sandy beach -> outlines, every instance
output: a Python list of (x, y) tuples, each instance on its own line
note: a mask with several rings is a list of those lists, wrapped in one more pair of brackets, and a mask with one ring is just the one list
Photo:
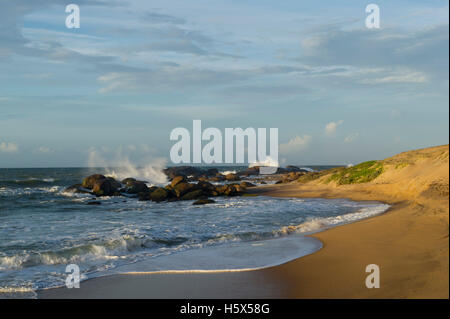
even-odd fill
[[(449, 204), (448, 200), (449, 182), (449, 146), (445, 145), (405, 153), (383, 160), (383, 173), (368, 183), (341, 185), (329, 180), (328, 174), (311, 181), (256, 187), (250, 191), (258, 195), (288, 197), (299, 197), (346, 198), (358, 201), (378, 201), (390, 204), (391, 208), (383, 215), (330, 229), (313, 235), (323, 243), (323, 248), (315, 253), (278, 266), (252, 271), (213, 273), (195, 273), (125, 274), (91, 279), (81, 283), (81, 289), (49, 289), (38, 293), (38, 298), (449, 298)], [(377, 264), (380, 268), (381, 285), (379, 289), (369, 289), (365, 287), (366, 269), (367, 264)]]

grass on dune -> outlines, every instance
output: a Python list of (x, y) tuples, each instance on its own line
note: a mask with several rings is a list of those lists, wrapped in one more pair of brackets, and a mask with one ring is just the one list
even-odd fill
[(369, 161), (358, 164), (352, 167), (342, 168), (337, 172), (333, 173), (327, 182), (335, 181), (339, 185), (362, 183), (370, 182), (380, 175), (383, 171), (383, 163), (378, 161)]

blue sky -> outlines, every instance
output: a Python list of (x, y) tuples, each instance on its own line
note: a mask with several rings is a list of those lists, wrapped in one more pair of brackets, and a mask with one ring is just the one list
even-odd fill
[(81, 8), (81, 29), (67, 29), (65, 25), (67, 1), (51, 0), (0, 0), (0, 167), (24, 167), (87, 166), (94, 153), (106, 161), (120, 154), (139, 164), (156, 159), (169, 158), (170, 132), (175, 127), (192, 128), (192, 119), (201, 119), (203, 127), (254, 127), (279, 127), (280, 161), (286, 164), (345, 164), (383, 158), (406, 150), (448, 143), (449, 88), (448, 61), (448, 1), (374, 1), (381, 9), (381, 29), (365, 28), (365, 6), (371, 2), (351, 1), (181, 1), (103, 1), (73, 0)]

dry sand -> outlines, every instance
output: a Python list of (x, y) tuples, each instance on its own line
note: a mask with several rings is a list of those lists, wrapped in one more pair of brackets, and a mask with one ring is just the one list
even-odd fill
[[(260, 270), (240, 272), (199, 274), (194, 273), (172, 274), (126, 274), (93, 279), (82, 283), (80, 289), (50, 289), (39, 293), (39, 298), (449, 298), (449, 203), (448, 199), (449, 185), (449, 147), (448, 145), (403, 153), (383, 161), (385, 169), (381, 175), (369, 183), (338, 186), (333, 183), (326, 183), (327, 176), (305, 184), (294, 183), (260, 187), (251, 191), (267, 196), (345, 198), (356, 200), (375, 200), (391, 204), (389, 211), (379, 216), (330, 229), (312, 236), (322, 241), (325, 246), (316, 253), (297, 259), (282, 265)], [(381, 287), (370, 289), (365, 287), (366, 269), (367, 264), (377, 264), (380, 268)]]

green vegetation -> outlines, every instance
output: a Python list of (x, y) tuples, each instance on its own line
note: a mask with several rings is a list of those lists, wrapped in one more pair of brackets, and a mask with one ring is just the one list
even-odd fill
[(299, 177), (296, 181), (296, 182), (301, 183), (307, 183), (314, 180), (318, 179), (322, 177), (339, 171), (343, 169), (344, 168), (340, 167), (338, 168), (334, 168), (325, 170), (318, 172), (310, 172), (303, 175)]
[(367, 161), (369, 162), (364, 162), (352, 167), (345, 168), (341, 168), (338, 172), (334, 173), (328, 180), (328, 182), (335, 181), (339, 185), (349, 184), (364, 183), (369, 182), (373, 180), (380, 175), (383, 171), (383, 166), (382, 162), (376, 161)]
[(402, 163), (398, 163), (395, 165), (395, 169), (401, 169), (410, 165), (409, 163), (405, 162), (400, 162)]

